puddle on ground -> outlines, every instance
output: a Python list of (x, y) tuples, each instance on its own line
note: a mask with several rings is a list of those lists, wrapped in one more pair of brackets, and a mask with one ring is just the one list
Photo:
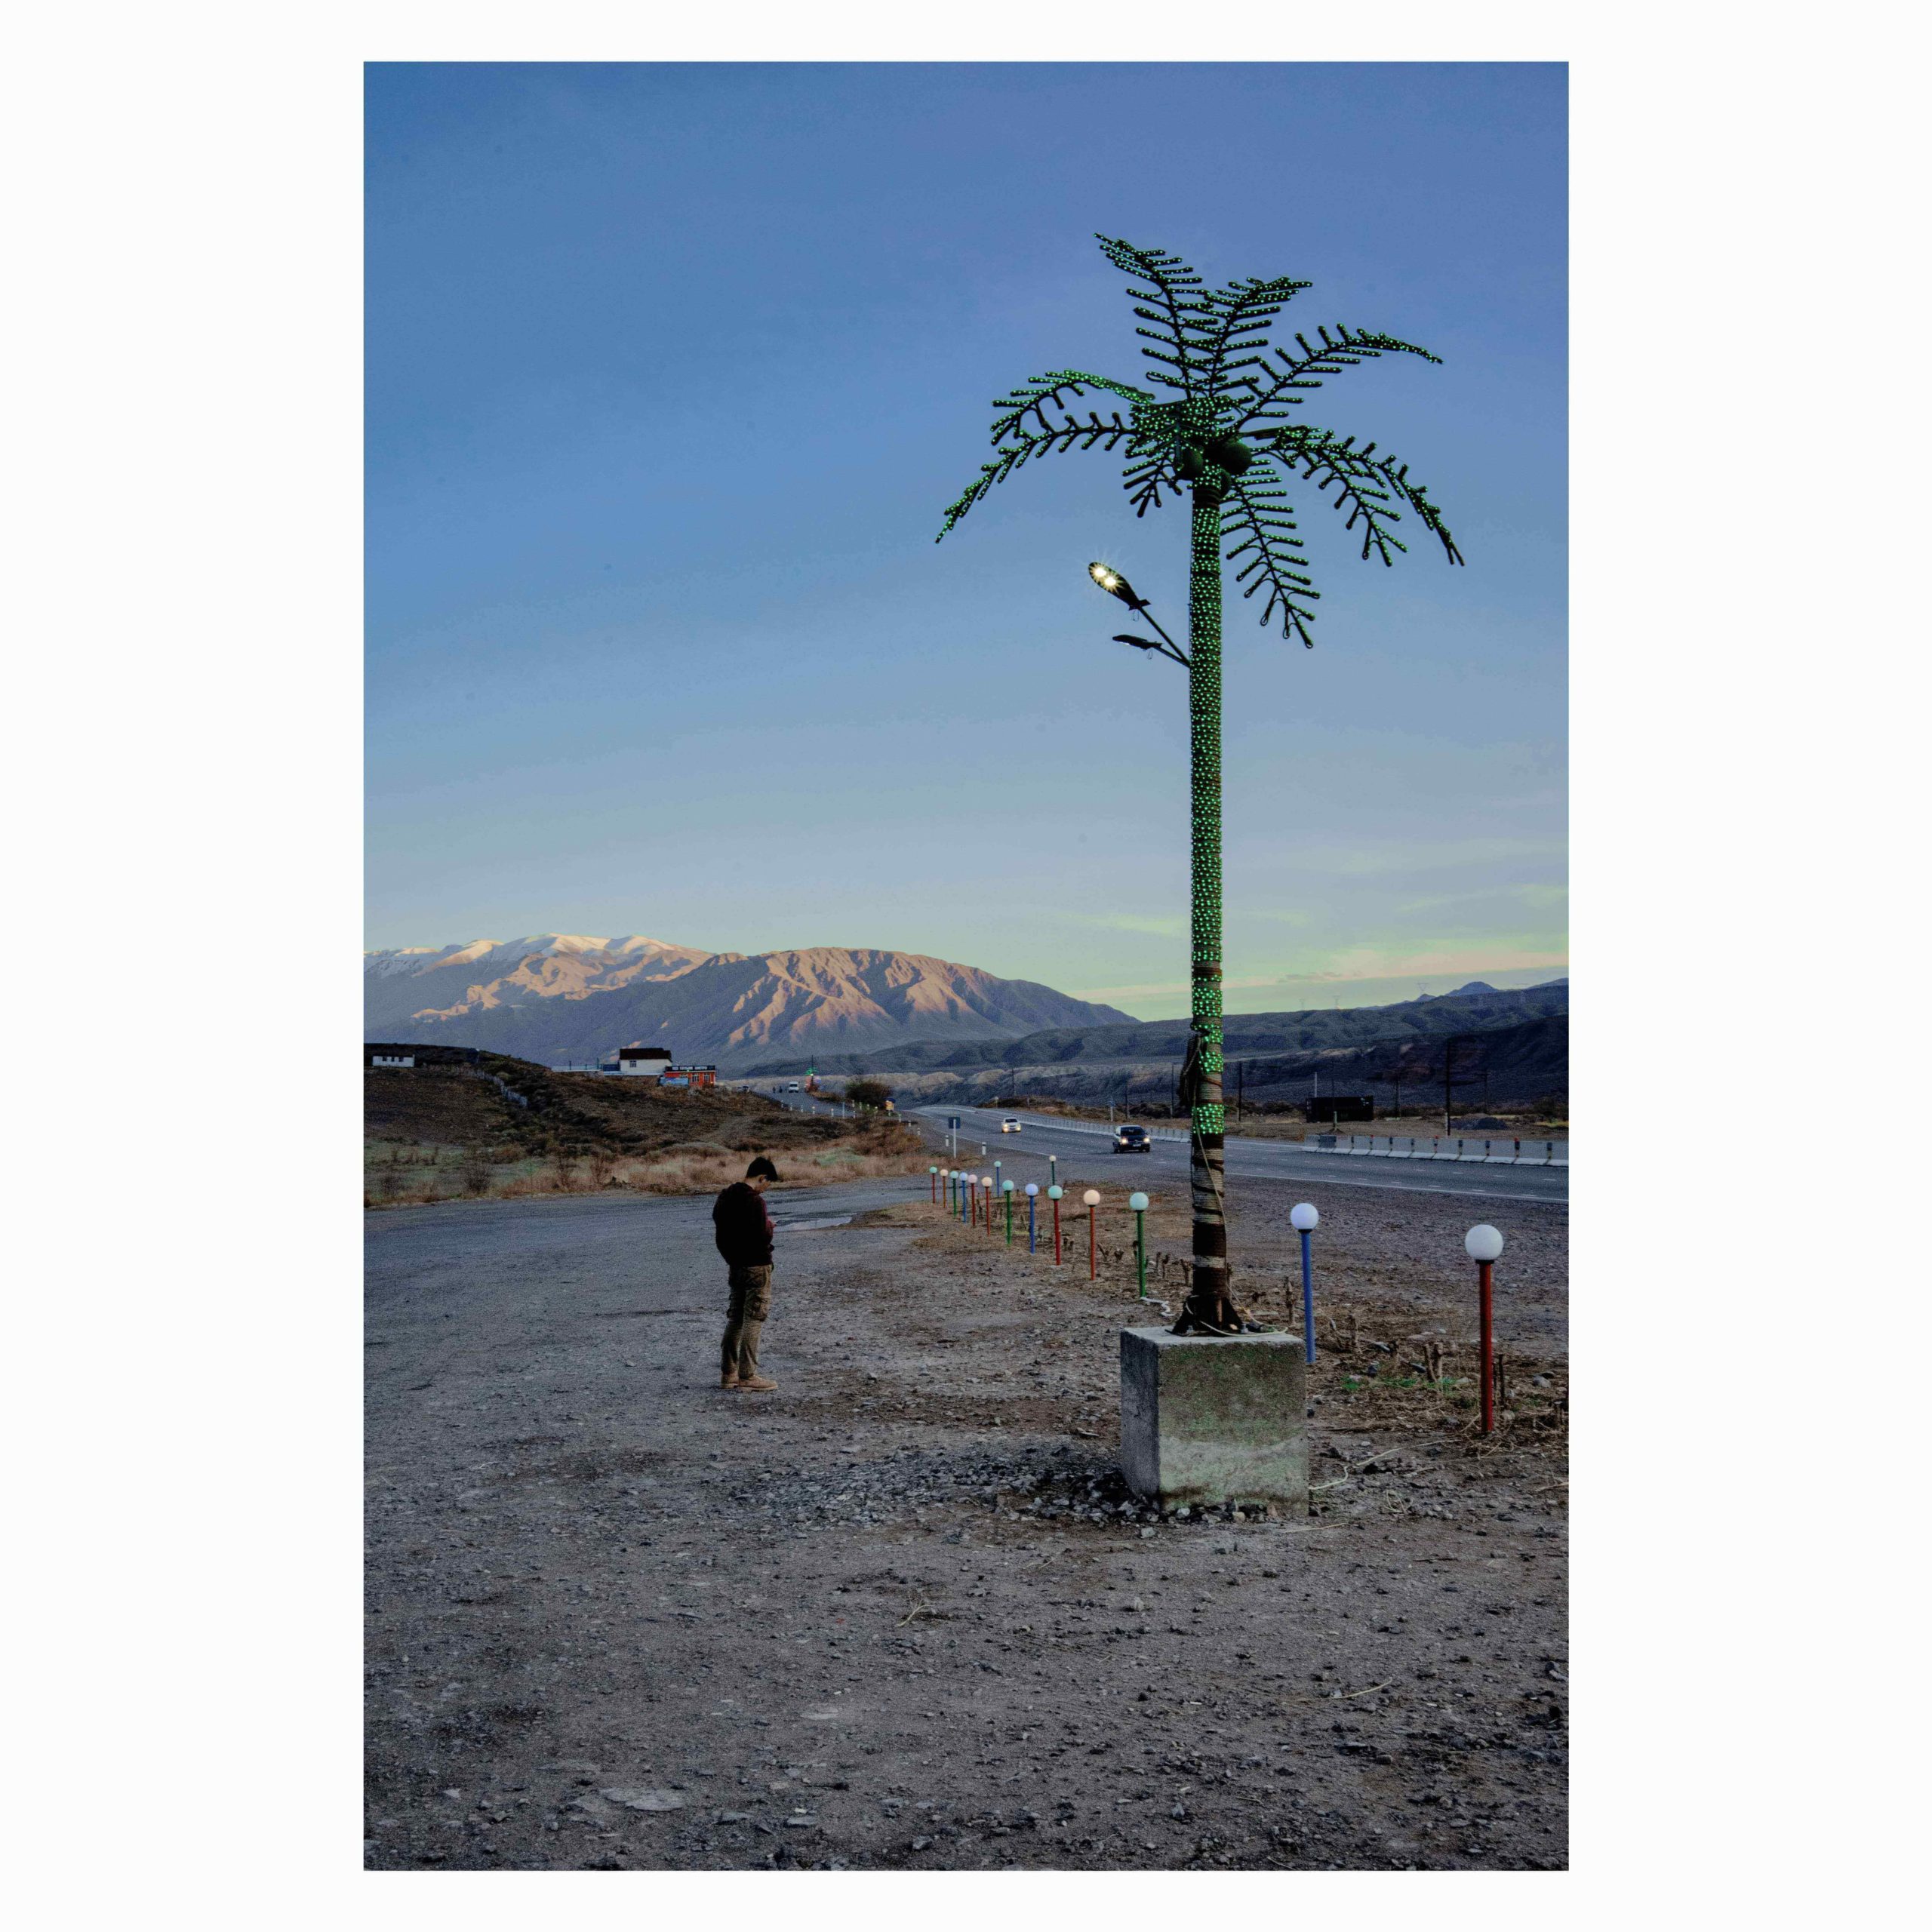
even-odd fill
[(774, 1229), (777, 1232), (808, 1231), (841, 1227), (850, 1225), (854, 1218), (854, 1214), (848, 1214), (844, 1215), (805, 1219), (774, 1220)]

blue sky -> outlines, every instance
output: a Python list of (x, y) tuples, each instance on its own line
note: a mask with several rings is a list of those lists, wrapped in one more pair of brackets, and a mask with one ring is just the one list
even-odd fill
[(375, 66), (368, 85), (368, 944), (432, 944), (530, 932), (639, 933), (721, 950), (869, 945), (936, 954), (1162, 1017), (1186, 1011), (1186, 722), (1183, 672), (1108, 641), (1124, 614), (1085, 580), (1090, 557), (1117, 565), (1176, 628), (1184, 616), (1185, 512), (1132, 515), (1114, 459), (1078, 452), (1029, 465), (934, 546), (943, 511), (985, 460), (990, 401), (1025, 377), (1068, 365), (1143, 380), (1126, 284), (1094, 245), (1096, 229), (1181, 254), (1211, 281), (1287, 273), (1309, 281), (1281, 334), (1337, 321), (1423, 343), (1445, 360), (1364, 364), (1310, 398), (1306, 417), (1398, 450), (1444, 509), (1468, 567), (1423, 546), (1383, 571), (1305, 485), (1291, 491), (1322, 596), (1313, 652), (1265, 630), (1231, 589), (1226, 635), (1226, 975), (1229, 1010), (1361, 1003), (1482, 978), (1522, 985), (1564, 971), (1564, 72), (1554, 65)]

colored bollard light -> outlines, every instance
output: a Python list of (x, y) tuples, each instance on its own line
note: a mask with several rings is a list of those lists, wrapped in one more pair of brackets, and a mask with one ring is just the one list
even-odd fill
[(1048, 1193), (1053, 1204), (1054, 1266), (1061, 1266), (1061, 1239), (1060, 1203), (1064, 1191), (1056, 1183), (1050, 1186)]
[(1504, 1239), (1499, 1230), (1488, 1224), (1479, 1224), (1469, 1230), (1465, 1240), (1466, 1250), (1478, 1266), (1481, 1367), (1481, 1429), (1485, 1435), (1493, 1432), (1494, 1423), (1492, 1266), (1503, 1250)]
[(939, 1199), (938, 1182), (939, 1171), (936, 1165), (928, 1165), (930, 1199), (936, 1205)]
[(1028, 1183), (1025, 1189), (1028, 1208), (1028, 1242), (1029, 1254), (1035, 1251), (1035, 1218), (1036, 1201), (1039, 1190), (1037, 1183)]
[(1013, 1238), (1013, 1211), (1015, 1185), (1011, 1180), (1005, 1180), (1001, 1184), (1001, 1190), (1004, 1200), (1004, 1208), (1006, 1244), (1011, 1246)]
[(1099, 1191), (1090, 1189), (1083, 1194), (1083, 1201), (1089, 1211), (1090, 1235), (1090, 1280), (1097, 1278), (1097, 1208), (1101, 1198)]
[(1136, 1244), (1138, 1295), (1140, 1299), (1146, 1300), (1146, 1255), (1144, 1232), (1144, 1215), (1150, 1201), (1145, 1192), (1136, 1192), (1130, 1195), (1128, 1205), (1134, 1214), (1136, 1223)]
[(1304, 1334), (1306, 1363), (1312, 1367), (1315, 1359), (1315, 1346), (1311, 1248), (1312, 1233), (1319, 1223), (1318, 1211), (1312, 1203), (1297, 1204), (1291, 1212), (1291, 1225), (1298, 1231), (1301, 1244)]

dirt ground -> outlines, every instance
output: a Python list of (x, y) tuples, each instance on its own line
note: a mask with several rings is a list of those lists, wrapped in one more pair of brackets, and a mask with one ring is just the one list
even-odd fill
[[(1562, 1208), (1500, 1201), (1499, 1325), (1512, 1365), (1503, 1431), (1485, 1443), (1473, 1431), (1467, 1199), (1324, 1186), (1309, 1518), (1161, 1517), (1126, 1492), (1115, 1468), (1119, 1327), (1139, 1321), (1114, 1180), (1100, 1212), (1113, 1259), (1088, 1283), (1084, 1223), (1069, 1223), (1066, 1267), (947, 1220), (903, 1180), (771, 1197), (781, 1232), (762, 1362), (776, 1395), (723, 1394), (715, 1386), (723, 1285), (703, 1200), (582, 1197), (439, 1207), (370, 1217), (368, 1864), (373, 1869), (1556, 1869), (1566, 1862)], [(1294, 1276), (1286, 1184), (1248, 1181), (1231, 1194), (1234, 1244), (1257, 1313), (1278, 1323)], [(1155, 1245), (1182, 1252), (1179, 1200), (1156, 1200)]]

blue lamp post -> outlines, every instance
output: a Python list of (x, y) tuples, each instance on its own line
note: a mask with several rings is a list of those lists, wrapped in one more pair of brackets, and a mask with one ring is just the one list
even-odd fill
[(1311, 1248), (1312, 1235), (1319, 1222), (1318, 1211), (1312, 1204), (1301, 1203), (1291, 1209), (1291, 1223), (1300, 1232), (1302, 1257), (1303, 1315), (1306, 1363), (1312, 1367), (1316, 1358)]

